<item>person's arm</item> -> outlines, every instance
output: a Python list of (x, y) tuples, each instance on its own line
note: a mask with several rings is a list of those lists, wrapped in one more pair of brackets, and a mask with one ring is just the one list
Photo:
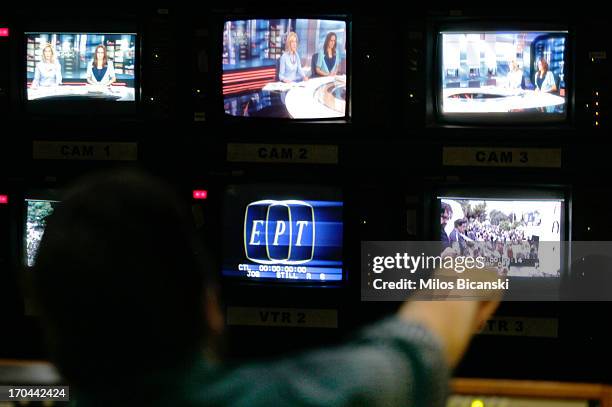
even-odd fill
[(446, 398), (449, 375), (449, 368), (442, 349), (442, 342), (421, 322), (405, 321), (400, 317), (393, 317), (366, 328), (352, 342), (340, 347), (307, 352), (297, 357), (243, 367), (223, 374), (218, 374), (202, 393), (211, 404), (224, 404), (258, 406), (283, 405), (319, 405), (336, 406), (357, 405), (380, 406), (414, 406), (443, 407)]
[(341, 58), (339, 53), (336, 53), (334, 66), (330, 72), (330, 75), (333, 76), (337, 75), (338, 73)]
[(297, 62), (297, 71), (301, 79), (305, 81), (309, 79), (308, 78), (303, 69), (302, 70), (301, 60), (298, 54), (296, 52)]
[(110, 86), (111, 84), (116, 82), (116, 73), (115, 75), (114, 65), (113, 61), (109, 60), (107, 66), (107, 71), (106, 73), (107, 79), (105, 83)]
[(90, 61), (87, 66), (87, 72), (86, 76), (87, 80), (87, 83), (92, 85), (96, 84), (96, 82), (93, 73), (92, 63)]
[(433, 332), (441, 341), (447, 363), (452, 367), (456, 366), (462, 357), (473, 334), (481, 328), (498, 306), (498, 301), (460, 301), (413, 301), (405, 303), (399, 310), (399, 315), (404, 321), (421, 323)]
[(324, 65), (324, 60), (325, 52), (326, 51), (322, 50), (318, 53), (316, 65), (315, 69), (317, 74), (320, 76), (328, 76), (328, 72), (327, 72), (323, 69)]
[(309, 352), (296, 357), (264, 364), (248, 366), (217, 375), (202, 394), (213, 404), (242, 404), (252, 406), (285, 405), (320, 405), (341, 406), (348, 405), (393, 406), (399, 405), (440, 407), (445, 405), (450, 369), (457, 365), (465, 350), (473, 333), (482, 326), (498, 305), (496, 301), (417, 301), (404, 304), (395, 316), (382, 321), (363, 330), (352, 342), (340, 347)]
[(554, 76), (554, 74), (550, 71), (547, 72), (546, 80), (548, 87), (548, 92), (556, 92), (557, 90), (557, 88)]
[(287, 69), (286, 64), (286, 53), (283, 53), (280, 58), (279, 69), (279, 80), (286, 83), (290, 83), (292, 81), (288, 79), (288, 78), (286, 74)]

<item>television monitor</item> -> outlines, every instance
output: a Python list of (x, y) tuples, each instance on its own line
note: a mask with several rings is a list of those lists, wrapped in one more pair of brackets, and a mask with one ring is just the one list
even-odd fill
[(35, 265), (39, 247), (42, 238), (44, 234), (47, 223), (47, 217), (53, 214), (55, 208), (59, 201), (47, 199), (25, 199), (26, 209), (26, 217), (24, 235), (24, 262), (26, 267), (32, 267)]
[(568, 118), (569, 83), (568, 32), (563, 30), (551, 31), (507, 30), (474, 30), (443, 30), (439, 32), (438, 41), (439, 90), (438, 95), (438, 112), (445, 121), (502, 121), (515, 123), (562, 122)]
[(563, 244), (565, 237), (564, 199), (560, 196), (514, 195), (490, 195), (486, 193), (460, 196), (448, 195), (438, 196), (438, 205), (440, 216), (440, 239), (448, 246), (453, 248), (462, 255), (483, 256), (488, 259), (497, 259), (507, 277), (530, 278), (538, 277), (547, 278), (557, 278), (563, 275)]
[(224, 205), (223, 250), (222, 276), (239, 281), (300, 283), (311, 285), (338, 285), (345, 280), (343, 264), (343, 203), (340, 192), (337, 188), (268, 184), (252, 184), (248, 185), (231, 185), (226, 188)]
[(138, 96), (136, 82), (138, 61), (137, 37), (135, 33), (81, 32), (46, 32), (25, 32), (25, 59), (26, 101), (35, 103), (53, 101), (79, 101), (88, 100), (102, 102), (135, 102)]
[(349, 56), (347, 21), (340, 19), (327, 19), (286, 18), (272, 19), (226, 20), (223, 27), (222, 62), (222, 91), (225, 114), (230, 116), (296, 119), (345, 119), (348, 115), (350, 76), (346, 66)]

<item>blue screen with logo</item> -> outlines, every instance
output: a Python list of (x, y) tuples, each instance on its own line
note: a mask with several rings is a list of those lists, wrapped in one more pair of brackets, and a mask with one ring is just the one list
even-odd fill
[(275, 185), (258, 184), (229, 186), (226, 191), (224, 225), (224, 239), (223, 276), (252, 281), (277, 281), (321, 284), (342, 282), (343, 278), (342, 248), (343, 244), (343, 205), (340, 192), (333, 188), (311, 187), (287, 187)]

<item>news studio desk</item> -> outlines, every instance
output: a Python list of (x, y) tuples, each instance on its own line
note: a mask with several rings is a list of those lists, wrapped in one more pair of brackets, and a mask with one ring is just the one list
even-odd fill
[(119, 101), (134, 101), (135, 97), (134, 88), (122, 86), (114, 86), (78, 85), (62, 85), (50, 87), (40, 87), (36, 89), (28, 88), (28, 100), (51, 99), (65, 99), (78, 98), (99, 99)]
[[(287, 110), (291, 117), (295, 119), (344, 117), (346, 103), (344, 95), (346, 94), (346, 79), (345, 74), (331, 77), (319, 77), (310, 79), (306, 81), (295, 83), (273, 82), (266, 85), (262, 90), (273, 92), (286, 92), (284, 96), (284, 103)], [(339, 92), (342, 96), (338, 96)]]
[[(496, 87), (483, 87), (479, 88), (448, 88), (443, 90), (443, 109), (444, 113), (500, 113), (530, 109), (551, 107), (565, 104), (565, 98), (550, 93), (542, 92), (536, 92), (532, 90), (520, 90)], [(481, 95), (475, 98), (469, 96)]]

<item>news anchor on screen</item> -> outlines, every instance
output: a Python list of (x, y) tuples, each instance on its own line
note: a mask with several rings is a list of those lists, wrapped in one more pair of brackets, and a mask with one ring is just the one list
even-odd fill
[(338, 56), (336, 51), (337, 37), (335, 33), (329, 32), (325, 39), (322, 51), (318, 53), (316, 65), (316, 74), (319, 76), (332, 76), (337, 75), (340, 63), (340, 57)]
[(516, 60), (512, 59), (510, 63), (510, 69), (507, 75), (508, 81), (508, 87), (512, 89), (522, 89), (523, 85), (523, 72), (520, 68)]
[(42, 50), (42, 60), (36, 65), (34, 77), (30, 88), (35, 89), (39, 87), (46, 87), (57, 86), (62, 83), (61, 67), (56, 57), (55, 52), (51, 44), (46, 44)]
[(108, 60), (106, 48), (104, 45), (98, 45), (95, 50), (93, 59), (91, 64), (88, 65), (87, 70), (87, 83), (93, 85), (110, 85), (116, 81), (116, 77), (113, 65), (113, 62)]
[(285, 51), (280, 58), (279, 69), (279, 80), (283, 82), (288, 83), (309, 80), (302, 68), (300, 56), (297, 52), (298, 37), (295, 32), (290, 32), (287, 37), (285, 47)]
[(541, 57), (537, 62), (538, 70), (535, 77), (535, 91), (548, 92), (556, 92), (557, 88), (555, 80), (554, 75), (549, 69), (548, 63)]

